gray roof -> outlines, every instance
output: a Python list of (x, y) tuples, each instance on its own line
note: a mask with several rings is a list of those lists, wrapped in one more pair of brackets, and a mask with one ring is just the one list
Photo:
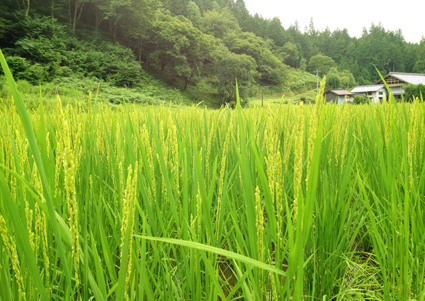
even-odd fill
[(420, 84), (425, 84), (425, 74), (417, 74), (401, 73), (391, 72), (387, 75), (390, 76), (392, 76), (401, 80), (405, 82), (410, 83), (415, 85)]
[(379, 90), (385, 86), (382, 84), (380, 85), (372, 85), (358, 86), (351, 90), (352, 93), (362, 93), (371, 92), (375, 92)]
[(354, 94), (346, 90), (342, 89), (332, 89), (334, 90), (329, 90), (325, 92), (325, 94), (330, 93), (332, 93), (336, 95), (343, 96), (347, 95), (349, 96)]
[(425, 86), (425, 74), (407, 73), (395, 72), (391, 72), (384, 78), (391, 76), (400, 80), (404, 82), (409, 83), (415, 85), (420, 84), (424, 84)]

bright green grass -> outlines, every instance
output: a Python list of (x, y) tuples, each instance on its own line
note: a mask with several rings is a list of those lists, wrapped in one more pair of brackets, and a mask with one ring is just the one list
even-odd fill
[[(23, 80), (17, 81), (17, 87), (24, 99), (28, 109), (37, 109), (39, 105), (40, 94), (43, 95), (45, 109), (49, 109), (56, 106), (57, 98), (59, 96), (63, 105), (85, 103), (90, 95), (97, 95), (99, 100), (112, 106), (118, 105), (124, 102), (142, 105), (158, 105), (171, 103), (175, 106), (184, 106), (193, 104), (193, 101), (186, 95), (176, 89), (166, 85), (155, 79), (151, 79), (149, 83), (140, 87), (132, 88), (123, 88), (115, 87), (105, 82), (90, 78), (63, 77), (48, 83), (42, 83), (39, 85), (33, 85), (27, 81)], [(9, 99), (12, 93), (5, 78), (0, 75), (0, 98)]]
[(302, 99), (305, 101), (310, 101), (314, 100), (316, 95), (316, 91), (314, 90), (308, 92), (299, 94), (292, 95), (292, 93), (282, 93), (282, 95), (274, 93), (275, 94), (264, 96), (262, 100), (261, 94), (249, 99), (248, 106), (253, 108), (256, 107), (258, 108), (262, 106), (267, 107), (269, 106), (274, 107), (279, 106), (282, 104), (288, 104), (298, 102)]

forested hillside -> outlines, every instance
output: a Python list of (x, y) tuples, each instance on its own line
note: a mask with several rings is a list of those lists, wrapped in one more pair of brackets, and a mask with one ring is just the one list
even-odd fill
[(278, 18), (265, 19), (258, 15), (249, 15), (243, 0), (190, 1), (184, 0), (31, 0), (2, 0), (0, 4), (0, 47), (6, 54), (16, 77), (34, 83), (51, 81), (71, 77), (81, 78), (87, 77), (104, 81), (113, 86), (142, 88), (162, 81), (174, 87), (192, 99), (205, 100), (219, 105), (234, 99), (234, 80), (237, 76), (241, 94), (245, 98), (258, 92), (261, 86), (266, 93), (303, 91), (315, 88), (315, 77), (313, 73), (318, 69), (320, 76), (327, 75), (329, 88), (349, 88), (359, 84), (373, 83), (377, 78), (375, 67), (384, 74), (390, 71), (407, 72), (425, 72), (425, 39), (419, 45), (405, 42), (401, 32), (389, 32), (379, 25), (373, 25), (359, 38), (350, 37), (347, 30), (319, 31), (314, 29), (313, 19), (309, 27), (302, 31), (296, 24), (288, 28), (283, 28)]

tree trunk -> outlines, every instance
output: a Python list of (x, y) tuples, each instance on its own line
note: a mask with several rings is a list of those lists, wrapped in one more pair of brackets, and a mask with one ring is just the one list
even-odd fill
[(68, 10), (69, 19), (69, 25), (72, 26), (72, 4), (71, 0), (68, 1), (68, 5), (69, 11)]
[(29, 13), (30, 5), (30, 0), (23, 0), (23, 2), (25, 9), (25, 16), (27, 17)]
[(101, 12), (99, 10), (97, 5), (98, 3), (96, 2), (94, 3), (95, 7), (95, 32), (98, 33), (99, 31), (100, 24), (102, 23), (103, 19), (102, 15), (101, 17)]
[(72, 21), (72, 31), (75, 32), (77, 22), (78, 22), (81, 17), (83, 10), (85, 2), (81, 3), (80, 4), (79, 0), (75, 0), (73, 16)]

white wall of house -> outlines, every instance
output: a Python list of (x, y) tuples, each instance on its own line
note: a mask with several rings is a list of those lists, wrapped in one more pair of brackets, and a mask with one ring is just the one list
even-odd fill
[(371, 103), (381, 103), (386, 96), (386, 89), (384, 88), (379, 89), (379, 90), (371, 92), (355, 93), (357, 95), (363, 96), (369, 98)]

